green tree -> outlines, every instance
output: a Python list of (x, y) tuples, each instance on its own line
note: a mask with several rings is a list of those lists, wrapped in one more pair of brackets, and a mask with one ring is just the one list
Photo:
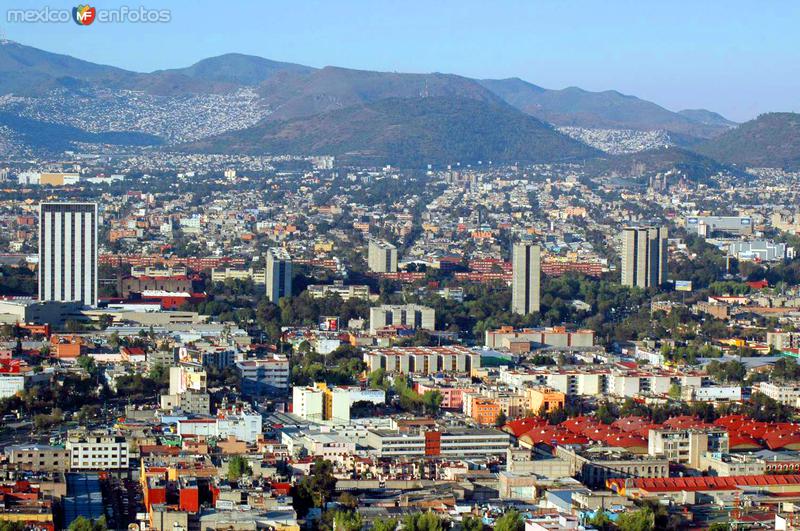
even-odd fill
[(292, 488), (293, 505), (299, 517), (304, 517), (311, 508), (324, 508), (327, 502), (331, 500), (335, 492), (336, 479), (333, 475), (333, 466), (330, 461), (318, 459), (313, 464), (309, 475), (305, 476), (297, 483)]
[(238, 481), (241, 477), (250, 475), (253, 471), (245, 458), (237, 455), (232, 457), (228, 462), (228, 467), (227, 476), (229, 481)]
[(496, 427), (500, 427), (504, 426), (507, 422), (507, 417), (504, 411), (501, 410), (499, 414), (497, 416), (495, 420), (495, 425)]
[(367, 381), (368, 381), (368, 387), (371, 389), (382, 389), (386, 390), (388, 387), (388, 383), (386, 380), (386, 372), (384, 368), (379, 368), (369, 373)]
[(655, 515), (650, 507), (645, 507), (635, 511), (622, 513), (617, 520), (617, 527), (622, 531), (651, 531), (655, 529)]
[(98, 374), (99, 370), (95, 361), (94, 358), (86, 355), (82, 355), (77, 358), (76, 362), (78, 366), (87, 372), (92, 378), (96, 378)]
[(73, 319), (65, 321), (65, 330), (70, 333), (76, 333), (82, 331), (83, 327), (79, 321)]
[(439, 411), (443, 398), (442, 394), (438, 391), (426, 391), (422, 396), (421, 400), (423, 407), (423, 413), (429, 415), (436, 415)]
[(485, 527), (482, 520), (479, 516), (471, 515), (463, 518), (462, 523), (462, 529), (465, 531), (483, 531)]
[(422, 513), (415, 513), (407, 515), (403, 521), (403, 531), (442, 531), (447, 527), (444, 520), (433, 512), (429, 511)]
[(601, 422), (605, 424), (610, 424), (616, 420), (617, 416), (612, 409), (612, 406), (606, 402), (602, 402), (598, 407), (595, 414), (596, 418)]
[(495, 521), (494, 531), (524, 531), (525, 527), (525, 524), (521, 514), (516, 510), (512, 509), (504, 514)]
[(335, 511), (333, 519), (336, 531), (361, 531), (364, 524), (361, 515), (356, 511)]
[(668, 392), (669, 397), (673, 399), (674, 400), (679, 400), (681, 397), (681, 386), (677, 384), (672, 384)]
[(95, 520), (91, 520), (83, 516), (78, 516), (68, 527), (68, 531), (107, 531), (107, 526), (105, 516), (102, 516)]
[(378, 518), (373, 521), (372, 526), (372, 531), (396, 531), (398, 523), (397, 519), (388, 518), (384, 519), (382, 518)]
[(596, 513), (588, 522), (590, 525), (596, 528), (600, 531), (606, 531), (612, 529), (612, 522), (610, 518), (606, 512), (599, 509)]
[(358, 498), (349, 492), (346, 492), (338, 497), (338, 503), (345, 507), (349, 510), (355, 510), (358, 506), (359, 502)]

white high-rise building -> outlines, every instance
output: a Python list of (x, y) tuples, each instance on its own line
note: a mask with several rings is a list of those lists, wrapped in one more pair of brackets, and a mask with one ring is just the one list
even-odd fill
[(539, 245), (523, 242), (513, 244), (512, 255), (512, 312), (523, 315), (538, 312), (540, 308), (541, 253)]
[(268, 299), (273, 303), (277, 304), (280, 298), (292, 296), (292, 263), (290, 255), (285, 249), (274, 247), (268, 250), (266, 258), (266, 291)]
[(41, 203), (39, 215), (39, 300), (44, 301), (78, 301), (88, 306), (96, 306), (98, 295), (98, 278), (97, 274), (98, 252), (98, 208), (96, 203), (73, 203)]

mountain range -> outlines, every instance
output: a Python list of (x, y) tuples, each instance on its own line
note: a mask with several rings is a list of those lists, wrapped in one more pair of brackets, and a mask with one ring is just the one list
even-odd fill
[(353, 105), (340, 109), (287, 120), (267, 120), (256, 126), (199, 141), (184, 147), (190, 151), (234, 152), (254, 155), (276, 153), (298, 154), (327, 153), (344, 160), (390, 164), (402, 167), (422, 167), (426, 164), (446, 164), (455, 161), (471, 161), (564, 162), (596, 157), (600, 152), (555, 131), (551, 126), (521, 112), (502, 102), (490, 102), (463, 97), (432, 96), (428, 97), (388, 98)]
[[(19, 129), (22, 119), (65, 126), (56, 143), (50, 147), (61, 149), (65, 143), (108, 140), (94, 135), (109, 133), (133, 133), (131, 144), (165, 144), (184, 150), (325, 154), (399, 164), (470, 162), (480, 160), (546, 162), (604, 156), (599, 152), (560, 133), (554, 126), (641, 131), (666, 131), (672, 142), (726, 163), (744, 164), (759, 158), (744, 156), (763, 140), (771, 147), (758, 162), (796, 164), (796, 142), (789, 148), (777, 144), (771, 130), (795, 131), (793, 118), (782, 115), (740, 126), (714, 112), (698, 108), (674, 112), (646, 100), (614, 91), (593, 92), (574, 87), (557, 90), (544, 88), (518, 78), (480, 80), (444, 73), (417, 74), (365, 71), (330, 66), (319, 68), (240, 54), (228, 54), (202, 60), (188, 67), (139, 73), (52, 53), (9, 41), (0, 41), (0, 135), (4, 129), (17, 139), (32, 138)], [(40, 140), (34, 147), (41, 148), (49, 142)], [(129, 138), (116, 134), (114, 140)]]

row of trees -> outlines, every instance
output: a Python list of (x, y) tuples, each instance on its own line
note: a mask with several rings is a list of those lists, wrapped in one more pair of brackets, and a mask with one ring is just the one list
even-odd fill
[[(371, 530), (376, 531), (395, 531), (400, 524), (403, 531), (443, 531), (450, 528), (450, 522), (443, 517), (431, 511), (408, 514), (401, 520), (390, 518), (379, 518), (371, 521)], [(487, 531), (492, 528), (496, 531), (523, 531), (525, 527), (524, 519), (519, 511), (511, 509), (496, 519), (491, 527), (485, 525), (479, 516), (467, 516), (462, 520), (461, 527), (464, 531)], [(343, 531), (361, 531), (366, 527), (366, 522), (353, 506), (342, 504), (343, 495), (340, 499), (341, 508), (330, 512), (330, 515), (324, 515), (320, 528), (326, 529), (331, 528)]]
[(682, 401), (670, 401), (669, 403), (650, 406), (628, 398), (620, 405), (605, 400), (599, 404), (595, 412), (595, 417), (600, 421), (606, 424), (610, 424), (621, 417), (638, 416), (649, 418), (653, 423), (661, 423), (672, 417), (683, 415), (691, 415), (710, 423), (723, 416), (734, 414), (743, 414), (756, 420), (768, 422), (780, 422), (792, 419), (794, 415), (792, 408), (776, 401), (761, 393), (754, 393), (750, 399), (742, 403), (728, 403), (716, 407), (711, 403), (696, 403), (688, 404)]

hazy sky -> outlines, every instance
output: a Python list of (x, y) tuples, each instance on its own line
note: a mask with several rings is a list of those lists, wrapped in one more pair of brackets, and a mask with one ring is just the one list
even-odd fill
[(185, 66), (203, 58), (233, 51), (315, 66), (333, 65), (376, 70), (455, 73), (473, 77), (519, 77), (548, 88), (576, 86), (591, 90), (614, 89), (650, 100), (673, 110), (704, 107), (741, 122), (765, 111), (799, 111), (800, 86), (800, 1), (726, 1), (508, 0), (376, 0), (278, 1), (266, 0), (194, 1), (184, 0), (105, 1), (95, 7), (123, 6), (171, 9), (171, 22), (158, 24), (110, 23), (82, 27), (72, 23), (7, 23), (6, 8), (65, 8), (54, 1), (6, 0), (0, 8), (0, 30), (6, 38), (50, 51), (140, 71)]

